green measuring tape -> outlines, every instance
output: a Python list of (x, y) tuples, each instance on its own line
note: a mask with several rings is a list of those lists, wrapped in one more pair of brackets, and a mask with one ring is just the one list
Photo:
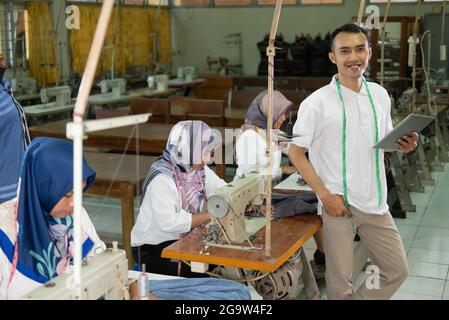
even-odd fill
[[(346, 114), (345, 109), (346, 109), (343, 97), (341, 88), (341, 84), (338, 76), (336, 80), (337, 85), (338, 93), (340, 100), (342, 104), (343, 128), (342, 141), (342, 148), (343, 180), (343, 185), (344, 201), (347, 208), (349, 208), (348, 196), (347, 195), (346, 158), (346, 118)], [(371, 105), (375, 127), (375, 144), (377, 144), (379, 140), (379, 131), (377, 118), (377, 114), (372, 96), (367, 83), (365, 80), (363, 80), (369, 99)], [(382, 200), (382, 189), (380, 175), (379, 149), (375, 148), (376, 168), (376, 175), (378, 194), (377, 201), (378, 199), (378, 207), (380, 207)]]

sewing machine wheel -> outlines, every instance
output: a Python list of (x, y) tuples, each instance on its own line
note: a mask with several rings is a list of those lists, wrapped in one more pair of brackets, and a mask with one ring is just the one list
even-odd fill
[[(261, 279), (256, 281), (254, 285), (256, 290), (264, 299), (269, 300), (284, 300), (289, 298), (296, 289), (298, 284), (299, 278), (302, 272), (302, 263), (293, 263), (289, 261), (276, 270), (276, 271)], [(261, 272), (256, 272), (255, 277), (263, 275)]]

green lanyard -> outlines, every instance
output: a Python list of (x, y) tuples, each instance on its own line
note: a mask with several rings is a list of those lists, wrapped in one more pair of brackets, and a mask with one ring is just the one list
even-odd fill
[[(346, 161), (346, 114), (345, 109), (346, 109), (343, 97), (341, 88), (341, 84), (338, 76), (336, 80), (337, 85), (338, 93), (340, 100), (342, 104), (343, 126), (342, 148), (343, 180), (343, 186), (344, 200), (346, 207), (350, 208), (349, 207), (347, 192)], [(375, 144), (377, 144), (379, 140), (379, 133), (378, 126), (377, 115), (373, 99), (368, 86), (367, 81), (363, 80), (369, 99), (372, 109), (373, 116), (375, 127)], [(377, 147), (375, 150), (376, 164), (376, 172), (378, 195), (378, 207), (380, 207), (382, 200), (382, 189), (380, 175), (379, 149)]]

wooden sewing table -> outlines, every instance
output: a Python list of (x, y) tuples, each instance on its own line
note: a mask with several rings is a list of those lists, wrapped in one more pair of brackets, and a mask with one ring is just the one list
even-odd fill
[[(167, 247), (163, 250), (161, 256), (166, 258), (208, 264), (261, 271), (270, 273), (275, 271), (281, 266), (296, 252), (321, 228), (322, 224), (321, 218), (315, 214), (303, 214), (297, 216), (279, 219), (271, 222), (271, 257), (267, 258), (263, 249), (259, 250), (244, 250), (236, 248), (226, 248), (208, 245), (202, 241), (202, 232), (205, 229), (196, 229), (184, 237)], [(301, 259), (303, 267), (302, 275), (309, 298), (314, 299), (319, 298), (319, 291), (309, 263), (307, 260), (303, 250), (301, 250)], [(260, 230), (256, 232), (252, 242), (254, 246), (265, 246), (265, 225)], [(296, 192), (304, 192), (300, 190)]]
[[(126, 151), (135, 152), (139, 149), (139, 153), (153, 153), (158, 154), (162, 153), (165, 149), (168, 137), (174, 124), (154, 123), (145, 123), (135, 126), (129, 126), (93, 132), (88, 134), (88, 139), (83, 141), (84, 146), (88, 147), (103, 148), (121, 151), (125, 150), (129, 141), (128, 150)], [(58, 138), (66, 138), (66, 123), (72, 120), (64, 120), (31, 127), (29, 130), (32, 138), (43, 136)], [(225, 160), (220, 164), (216, 164), (216, 172), (219, 177), (225, 179)], [(214, 127), (222, 134), (223, 140), (225, 136), (225, 127)], [(138, 139), (136, 139), (136, 131), (138, 130)]]

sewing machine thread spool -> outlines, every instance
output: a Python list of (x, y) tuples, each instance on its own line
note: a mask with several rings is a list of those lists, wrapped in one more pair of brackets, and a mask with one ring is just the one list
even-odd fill
[(145, 264), (142, 264), (142, 271), (139, 276), (138, 281), (138, 289), (140, 300), (148, 300), (148, 278), (146, 274), (146, 268)]

